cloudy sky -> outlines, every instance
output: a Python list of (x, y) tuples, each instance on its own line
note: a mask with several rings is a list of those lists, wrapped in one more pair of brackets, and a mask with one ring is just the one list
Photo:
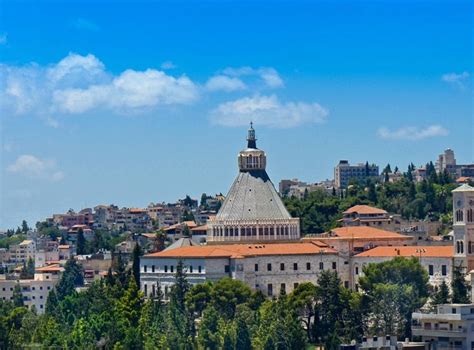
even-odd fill
[(16, 227), (24, 217), (32, 223), (53, 213), (106, 203), (128, 206), (146, 206), (149, 202), (172, 201), (187, 194), (196, 196), (227, 191), (237, 170), (236, 154), (244, 145), (247, 126), (251, 119), (255, 123), (259, 147), (267, 151), (269, 173), (276, 185), (281, 178), (299, 178), (306, 181), (316, 181), (333, 177), (333, 166), (342, 158), (354, 163), (369, 161), (384, 166), (387, 162), (405, 169), (409, 161), (419, 165), (433, 159), (446, 147), (454, 148), (459, 163), (473, 162), (473, 10), (471, 1), (336, 1), (332, 2), (136, 1), (98, 1), (68, 2), (67, 7), (58, 1), (6, 1), (0, 3), (0, 83), (1, 189), (0, 228)]

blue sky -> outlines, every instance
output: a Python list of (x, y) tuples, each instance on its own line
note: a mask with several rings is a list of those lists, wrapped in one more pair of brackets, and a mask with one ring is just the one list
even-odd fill
[(187, 194), (197, 197), (203, 192), (210, 194), (227, 191), (237, 171), (236, 155), (243, 146), (248, 122), (254, 120), (259, 147), (268, 153), (268, 172), (276, 185), (281, 178), (299, 178), (306, 181), (316, 181), (332, 177), (334, 165), (342, 158), (354, 163), (368, 161), (384, 166), (388, 162), (405, 170), (408, 163), (422, 164), (433, 159), (446, 147), (454, 148), (459, 163), (473, 162), (473, 10), (471, 1), (329, 1), (325, 2), (145, 1), (89, 1), (64, 3), (60, 1), (4, 1), (0, 3), (0, 31), (1, 193), (0, 228), (16, 227), (24, 217), (31, 223), (57, 212), (105, 203), (142, 207), (151, 202), (172, 201)]

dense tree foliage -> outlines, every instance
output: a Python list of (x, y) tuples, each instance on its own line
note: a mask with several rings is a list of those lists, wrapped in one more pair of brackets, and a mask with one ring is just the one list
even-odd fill
[(391, 213), (399, 214), (405, 219), (420, 219), (441, 220), (445, 223), (452, 223), (452, 196), (451, 192), (456, 186), (448, 173), (436, 175), (436, 172), (430, 171), (427, 179), (418, 183), (414, 182), (408, 171), (400, 181), (394, 182), (377, 182), (370, 180), (362, 184), (354, 181), (338, 196), (334, 190), (331, 195), (322, 190), (309, 193), (302, 199), (292, 198), (284, 198), (284, 202), (292, 216), (301, 218), (302, 233), (319, 233), (327, 231), (337, 226), (337, 220), (341, 218), (341, 213), (353, 205), (364, 204), (375, 206), (386, 210)]

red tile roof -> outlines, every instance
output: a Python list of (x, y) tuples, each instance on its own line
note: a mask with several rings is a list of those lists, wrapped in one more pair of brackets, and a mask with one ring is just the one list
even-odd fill
[(356, 257), (394, 257), (398, 256), (409, 257), (431, 257), (448, 258), (452, 258), (454, 254), (454, 246), (379, 246), (356, 255)]
[(337, 251), (320, 242), (309, 243), (280, 243), (276, 244), (272, 243), (250, 244), (235, 244), (219, 245), (197, 246), (191, 246), (173, 249), (146, 255), (143, 257), (176, 258), (233, 258), (268, 255), (299, 255), (322, 254), (337, 254)]
[(366, 205), (356, 205), (352, 207), (343, 212), (343, 214), (350, 214), (354, 213), (361, 214), (387, 214), (387, 211), (377, 208)]

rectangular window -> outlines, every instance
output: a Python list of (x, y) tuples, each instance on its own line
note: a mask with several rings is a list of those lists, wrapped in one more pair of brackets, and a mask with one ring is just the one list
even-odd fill
[(229, 273), (230, 271), (230, 266), (229, 265), (225, 265), (225, 273)]
[(259, 267), (258, 264), (255, 264), (255, 272), (258, 272), (259, 271)]
[(168, 271), (168, 266), (166, 265), (164, 265), (164, 272), (167, 273)]
[(336, 262), (333, 262), (332, 265), (332, 269), (334, 269), (334, 271), (337, 267), (337, 266)]
[(273, 294), (273, 289), (272, 284), (268, 284), (267, 287), (267, 294), (268, 296), (272, 296)]
[(298, 269), (298, 263), (294, 263), (293, 266), (293, 268), (296, 272)]
[(147, 291), (147, 284), (144, 284), (144, 292), (145, 296), (148, 296)]
[(429, 265), (429, 275), (432, 276), (434, 275), (434, 269), (433, 265)]
[(282, 283), (280, 287), (280, 293), (284, 293), (282, 292), (286, 293), (286, 284), (284, 283)]
[(189, 272), (192, 273), (193, 273), (193, 267), (191, 264), (189, 267)]
[(322, 270), (324, 269), (324, 264), (325, 263), (321, 262), (319, 264), (319, 269)]
[(272, 265), (273, 264), (269, 263), (267, 265), (267, 271), (272, 271)]
[(201, 273), (202, 272), (202, 268), (199, 264), (198, 268), (198, 272)]
[(307, 262), (306, 264), (306, 268), (307, 270), (311, 270), (311, 263)]
[(349, 281), (344, 281), (344, 286), (345, 288), (349, 288)]
[(358, 275), (359, 273), (359, 268), (357, 267), (355, 267), (355, 274)]
[(442, 265), (442, 275), (445, 276), (447, 275), (447, 267), (446, 265)]
[(152, 273), (156, 272), (155, 271), (155, 265), (152, 265), (151, 270), (152, 268)]
[(294, 289), (297, 289), (299, 285), (299, 283), (294, 283)]
[(144, 267), (144, 271), (146, 274), (147, 270), (147, 265), (142, 266)]
[(170, 267), (170, 272), (173, 273), (174, 271), (174, 267), (172, 264)]
[(285, 266), (284, 263), (281, 263), (280, 266), (280, 270), (283, 271), (285, 270)]

